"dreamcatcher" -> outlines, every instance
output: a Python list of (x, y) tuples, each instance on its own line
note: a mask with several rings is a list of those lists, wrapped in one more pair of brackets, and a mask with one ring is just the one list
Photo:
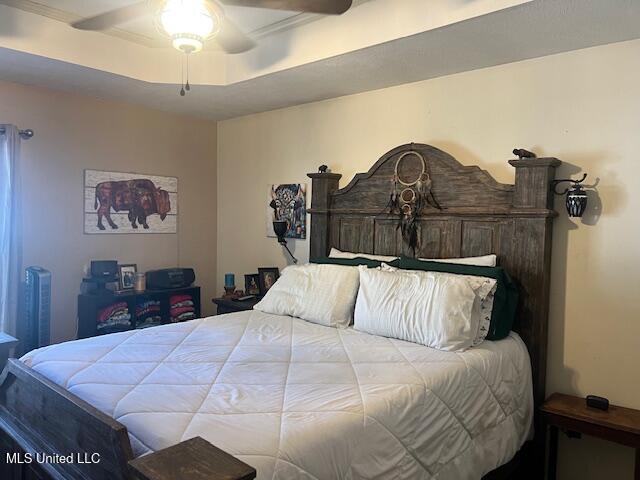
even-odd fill
[(437, 209), (442, 209), (432, 193), (432, 181), (428, 171), (425, 159), (418, 151), (407, 151), (400, 155), (396, 162), (392, 181), (393, 187), (387, 207), (390, 214), (399, 215), (397, 228), (401, 230), (403, 239), (415, 253), (418, 243), (418, 218), (423, 209), (428, 205)]

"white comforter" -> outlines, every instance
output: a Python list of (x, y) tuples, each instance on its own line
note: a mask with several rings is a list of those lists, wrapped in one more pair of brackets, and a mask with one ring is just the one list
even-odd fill
[(23, 362), (127, 426), (136, 455), (167, 447), (198, 435), (257, 468), (259, 479), (475, 479), (509, 460), (529, 435), (533, 413), (529, 359), (523, 341), (515, 334), (500, 342), (486, 342), (462, 354), (445, 352), (406, 342), (312, 324), (302, 320), (250, 311), (48, 346), (25, 355)]

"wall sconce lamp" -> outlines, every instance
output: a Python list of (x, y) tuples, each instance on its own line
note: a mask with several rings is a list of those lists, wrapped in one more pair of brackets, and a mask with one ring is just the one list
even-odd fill
[[(581, 184), (586, 179), (587, 175), (586, 172), (580, 180), (566, 179), (554, 180), (552, 184), (553, 192), (557, 195), (566, 195), (566, 201), (565, 203), (568, 215), (571, 217), (582, 217), (587, 205), (587, 194)], [(573, 183), (572, 185), (560, 192), (557, 189), (557, 185), (565, 182)]]
[(288, 229), (287, 221), (283, 220), (273, 220), (273, 228), (277, 238), (278, 243), (284, 247), (293, 260), (294, 264), (298, 264), (298, 260), (296, 258), (288, 248), (285, 236)]

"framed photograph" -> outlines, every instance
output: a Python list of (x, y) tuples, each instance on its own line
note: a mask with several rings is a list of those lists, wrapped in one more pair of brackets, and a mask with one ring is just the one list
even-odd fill
[(124, 264), (118, 266), (119, 278), (119, 290), (130, 290), (134, 288), (135, 284), (135, 275), (137, 271), (137, 264)]
[(259, 287), (260, 295), (265, 295), (269, 289), (270, 289), (279, 277), (279, 269), (276, 267), (271, 267), (267, 268), (259, 268), (258, 271), (259, 283)]
[(255, 273), (256, 274), (245, 274), (245, 295), (260, 295), (260, 287), (259, 274)]

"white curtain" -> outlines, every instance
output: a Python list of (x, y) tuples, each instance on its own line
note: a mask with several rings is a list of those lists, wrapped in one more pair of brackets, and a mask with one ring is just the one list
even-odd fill
[(22, 230), (20, 204), (19, 152), (20, 144), (19, 129), (14, 125), (0, 124), (0, 140), (0, 330), (15, 336), (16, 322), (18, 313), (19, 293), (21, 281), (22, 244), (21, 239)]

